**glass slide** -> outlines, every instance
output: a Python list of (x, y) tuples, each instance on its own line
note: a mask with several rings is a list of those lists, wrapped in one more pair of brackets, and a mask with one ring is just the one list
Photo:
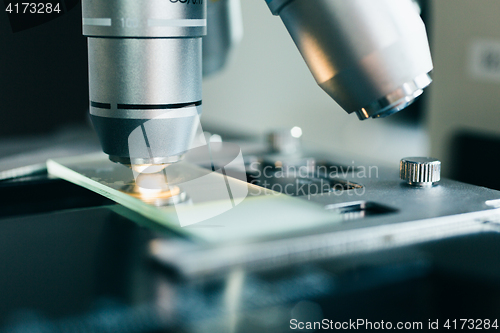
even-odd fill
[(198, 241), (210, 243), (225, 243), (268, 240), (317, 232), (341, 221), (340, 215), (324, 209), (322, 205), (282, 194), (246, 183), (243, 160), (240, 152), (224, 162), (225, 167), (202, 168), (193, 163), (186, 161), (175, 163), (164, 167), (135, 166), (132, 168), (109, 161), (108, 156), (102, 153), (66, 158), (47, 160), (47, 166), (50, 174), (86, 188), (113, 200), (128, 209), (121, 208), (116, 211), (134, 220), (134, 216), (140, 216)]

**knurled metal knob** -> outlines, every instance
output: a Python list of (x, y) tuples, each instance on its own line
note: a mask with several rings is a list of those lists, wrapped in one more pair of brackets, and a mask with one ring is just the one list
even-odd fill
[(426, 157), (409, 157), (401, 160), (400, 163), (400, 178), (405, 181), (410, 185), (424, 187), (431, 186), (440, 180), (441, 162), (437, 159)]

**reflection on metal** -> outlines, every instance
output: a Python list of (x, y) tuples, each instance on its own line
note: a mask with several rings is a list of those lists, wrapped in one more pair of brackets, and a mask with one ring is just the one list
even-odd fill
[(177, 186), (168, 186), (165, 175), (163, 174), (142, 174), (137, 180), (136, 182), (131, 182), (123, 187), (121, 191), (148, 204), (151, 204), (155, 206), (161, 206), (174, 205), (183, 202), (188, 198), (185, 192), (181, 192), (181, 189)]
[(325, 206), (325, 209), (334, 212), (340, 213), (345, 221), (358, 219), (367, 217), (371, 216), (388, 214), (397, 212), (397, 210), (389, 207), (378, 204), (373, 202), (360, 201), (358, 202), (352, 202), (337, 204), (333, 204)]
[(132, 167), (133, 171), (144, 174), (145, 173), (151, 173), (151, 174), (159, 172), (169, 165), (170, 164), (134, 164), (130, 166)]
[(367, 106), (355, 112), (360, 120), (364, 120), (370, 118), (384, 118), (400, 111), (411, 104), (423, 93), (423, 89), (424, 89), (431, 84), (432, 80), (428, 74), (424, 74), (409, 82), (405, 83), (399, 88)]
[(122, 164), (133, 169), (139, 168), (136, 170), (140, 170), (144, 166), (148, 166), (156, 165), (154, 166), (166, 165), (178, 162), (182, 160), (184, 156), (183, 154), (179, 155), (174, 155), (166, 157), (143, 158), (135, 157), (131, 159), (130, 157), (124, 158), (118, 157), (113, 155), (109, 155), (109, 160), (116, 163)]

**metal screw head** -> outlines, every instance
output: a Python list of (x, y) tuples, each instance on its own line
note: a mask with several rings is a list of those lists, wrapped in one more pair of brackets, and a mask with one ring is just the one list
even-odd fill
[(409, 157), (407, 158), (403, 158), (400, 163), (400, 178), (406, 181), (409, 185), (423, 187), (433, 186), (432, 185), (440, 180), (441, 162), (437, 159), (426, 157)]

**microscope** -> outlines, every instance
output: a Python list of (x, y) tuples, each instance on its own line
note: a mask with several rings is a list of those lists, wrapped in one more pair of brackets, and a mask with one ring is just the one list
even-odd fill
[[(26, 159), (33, 165), (33, 155), (22, 156), (15, 174), (17, 178), (1, 182), (0, 265), (0, 330), (11, 332), (159, 332), (286, 332), (301, 326), (296, 322), (313, 322), (326, 318), (341, 323), (356, 319), (397, 323), (402, 320), (444, 326), (467, 317), (496, 328), (500, 304), (500, 192), (440, 177), (440, 161), (428, 158), (402, 158), (399, 170), (353, 160), (331, 152), (297, 149), (301, 128), (273, 133), (269, 147), (241, 136), (225, 139), (198, 146), (202, 100), (202, 78), (222, 69), (240, 32), (234, 17), (240, 0), (83, 0), (83, 34), (88, 37), (90, 104), (90, 116), (100, 141), (88, 154), (77, 147), (66, 151), (58, 146), (40, 155), (42, 172), (26, 174)], [(361, 120), (386, 117), (400, 111), (417, 99), (431, 82), (429, 73), (433, 68), (425, 27), (413, 0), (265, 0), (272, 14), (280, 17), (318, 85), (349, 114), (353, 113)], [(191, 160), (194, 149), (212, 165)], [(217, 148), (227, 145), (231, 154), (223, 155)], [(232, 177), (240, 169), (244, 179)], [(243, 90), (252, 95), (252, 86)]]
[[(91, 118), (103, 149), (111, 161), (127, 165), (164, 165), (179, 162), (190, 148), (202, 110), (202, 75), (219, 69), (227, 50), (216, 51), (228, 43), (213, 46), (224, 37), (231, 25), (221, 19), (224, 15), (213, 14), (207, 18), (207, 6), (219, 7), (219, 14), (230, 7), (233, 0), (151, 0), (146, 2), (115, 0), (83, 0), (83, 34), (88, 37), (90, 104)], [(280, 17), (319, 86), (348, 113), (355, 113), (360, 120), (386, 117), (403, 109), (414, 101), (431, 82), (429, 73), (433, 68), (425, 27), (413, 0), (266, 0), (272, 14)], [(142, 131), (148, 148), (139, 153), (130, 154), (131, 134), (134, 130)], [(207, 44), (201, 46), (208, 29)]]

